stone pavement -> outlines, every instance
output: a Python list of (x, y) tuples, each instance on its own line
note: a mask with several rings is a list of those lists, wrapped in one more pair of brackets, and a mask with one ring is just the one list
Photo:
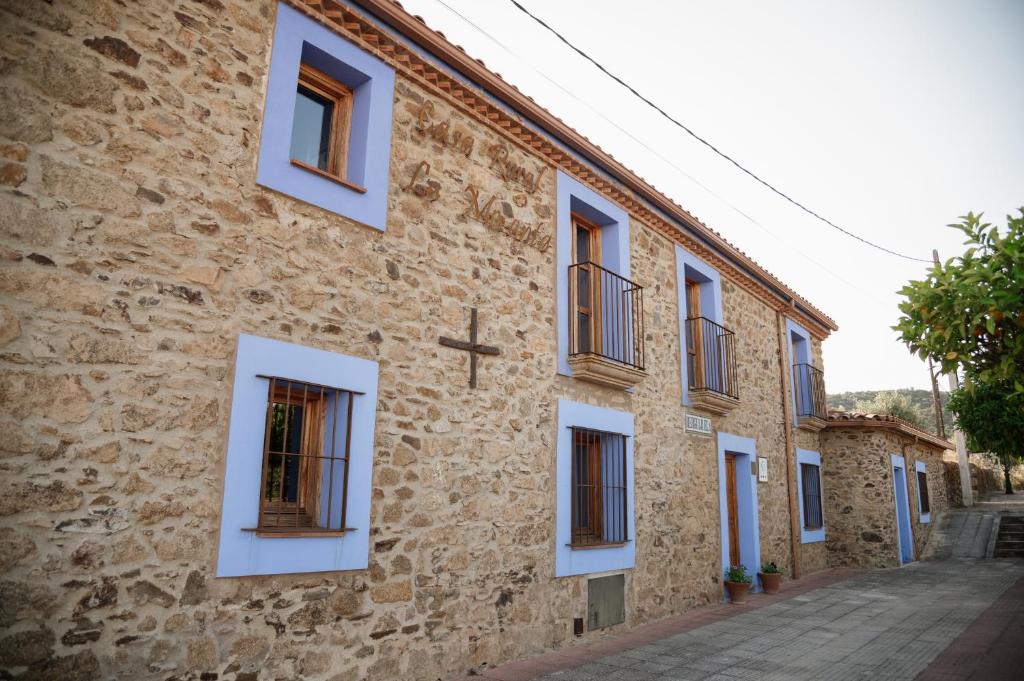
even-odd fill
[(991, 605), (981, 616), (917, 677), (917, 681), (1017, 681), (1024, 676), (1024, 577)]
[[(706, 608), (628, 631), (621, 636), (482, 671), (483, 678), (499, 681), (690, 681), (733, 681), (744, 678), (771, 681), (870, 679), (874, 681), (924, 679), (939, 681), (1024, 678), (1024, 559), (985, 560), (984, 554), (993, 513), (1005, 507), (982, 504), (974, 511), (951, 515), (937, 539), (939, 559), (913, 563), (902, 568), (850, 574), (833, 571), (800, 580), (776, 597), (753, 596), (750, 605)], [(1002, 677), (996, 674), (1012, 669), (1023, 670), (1020, 675)]]

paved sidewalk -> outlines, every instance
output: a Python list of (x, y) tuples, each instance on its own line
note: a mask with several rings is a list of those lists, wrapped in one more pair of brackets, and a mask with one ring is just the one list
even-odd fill
[(479, 671), (475, 677), (499, 681), (730, 681), (747, 678), (759, 681), (839, 681), (862, 679), (878, 681), (999, 681), (1024, 678), (1024, 559), (984, 559), (995, 518), (1001, 512), (1024, 513), (1024, 494), (1008, 499), (1001, 496), (981, 501), (973, 509), (948, 512), (935, 531), (928, 556), (934, 557), (896, 569), (865, 572), (831, 570), (789, 583), (775, 596), (754, 595), (745, 606), (714, 605), (629, 630), (614, 637)]
[(528, 659), (507, 663), (494, 668), (484, 669), (468, 677), (465, 681), (483, 678), (495, 681), (530, 681), (554, 672), (570, 670), (617, 653), (633, 650), (675, 635), (728, 619), (742, 613), (753, 611), (844, 580), (861, 572), (853, 569), (833, 569), (820, 572), (795, 582), (784, 582), (779, 593), (774, 595), (752, 594), (748, 597), (748, 603), (741, 605), (716, 604), (693, 609), (681, 615), (632, 628), (616, 636), (591, 643), (565, 648)]
[[(1001, 560), (985, 561), (953, 559), (913, 564), (899, 569), (870, 572), (702, 627), (545, 676), (545, 681), (732, 681), (752, 678), (761, 681), (822, 681), (856, 679), (905, 681), (913, 679), (1015, 581), (1024, 576), (1024, 561)], [(518, 681), (527, 677), (509, 677)]]
[(959, 637), (917, 677), (917, 681), (1016, 681), (1024, 677), (1024, 578), (1021, 578), (991, 606)]

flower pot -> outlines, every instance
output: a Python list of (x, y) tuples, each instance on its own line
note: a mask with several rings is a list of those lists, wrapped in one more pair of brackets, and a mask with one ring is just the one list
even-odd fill
[(763, 591), (767, 594), (774, 594), (778, 592), (780, 587), (782, 577), (782, 573), (767, 573), (759, 572), (758, 575), (760, 579)]
[(739, 582), (725, 581), (725, 585), (728, 593), (730, 602), (736, 604), (741, 604), (747, 602), (747, 594), (751, 586), (751, 583)]

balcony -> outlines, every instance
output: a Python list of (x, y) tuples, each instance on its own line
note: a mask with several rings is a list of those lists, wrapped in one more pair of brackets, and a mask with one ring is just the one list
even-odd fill
[(644, 335), (642, 287), (592, 262), (582, 262), (570, 266), (568, 272), (570, 307), (568, 360), (574, 377), (619, 389), (625, 389), (637, 385), (646, 375), (644, 364)]
[(702, 317), (690, 317), (685, 322), (685, 347), (689, 400), (693, 406), (718, 415), (727, 415), (739, 402), (735, 356), (735, 334), (712, 320)]
[(809, 364), (793, 364), (793, 381), (798, 427), (813, 432), (820, 431), (827, 423), (827, 411), (826, 396), (822, 371)]

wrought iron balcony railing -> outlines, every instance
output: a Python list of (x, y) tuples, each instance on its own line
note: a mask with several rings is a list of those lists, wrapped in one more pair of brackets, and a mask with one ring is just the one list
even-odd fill
[(827, 418), (827, 410), (826, 395), (823, 377), (823, 371), (809, 364), (793, 364), (794, 380), (794, 392), (796, 399), (796, 412), (798, 418), (814, 417), (823, 420)]
[(732, 331), (709, 319), (702, 317), (690, 317), (685, 322), (685, 348), (689, 390), (706, 390), (738, 400), (738, 387), (736, 377), (735, 344), (735, 335)]
[(569, 294), (570, 302), (569, 337), (569, 358), (588, 355), (601, 357), (643, 372), (645, 360), (642, 287), (623, 277), (592, 262), (583, 262), (569, 266)]

